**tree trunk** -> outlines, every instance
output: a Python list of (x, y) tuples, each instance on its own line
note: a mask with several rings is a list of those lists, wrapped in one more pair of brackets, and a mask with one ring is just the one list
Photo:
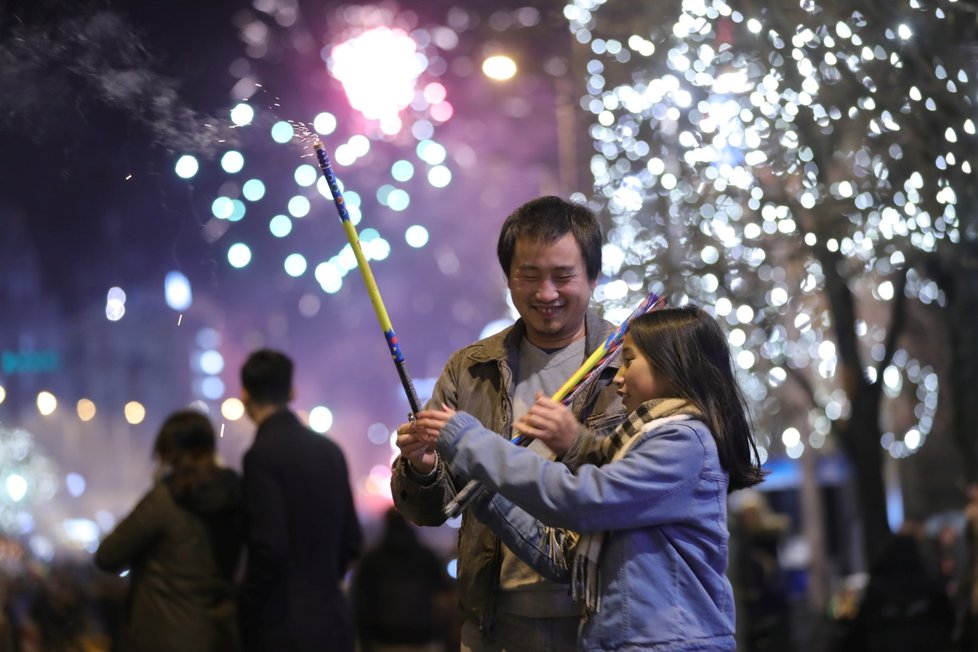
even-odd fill
[(882, 462), (883, 449), (880, 444), (882, 434), (879, 424), (879, 391), (868, 383), (863, 383), (856, 393), (850, 396), (852, 410), (850, 419), (840, 433), (842, 442), (855, 469), (857, 491), (864, 530), (864, 549), (867, 562), (871, 561), (891, 533), (888, 522)]
[[(825, 288), (831, 314), (837, 349), (838, 375), (850, 403), (850, 414), (848, 420), (837, 422), (837, 433), (853, 464), (860, 510), (864, 529), (863, 543), (867, 561), (873, 559), (882, 544), (891, 534), (888, 523), (882, 463), (881, 432), (879, 417), (881, 398), (881, 387), (879, 379), (872, 383), (866, 378), (857, 343), (855, 308), (855, 299), (841, 271), (843, 260), (839, 253), (821, 249), (817, 250), (825, 278)], [(902, 317), (905, 275), (898, 284), (888, 335), (884, 366), (892, 356), (896, 340), (903, 325)]]
[(945, 289), (948, 299), (948, 305), (945, 313), (951, 338), (952, 362), (950, 383), (942, 383), (941, 393), (949, 395), (953, 410), (953, 434), (962, 456), (965, 479), (967, 483), (978, 483), (978, 323), (975, 317), (978, 313), (978, 241), (962, 242), (955, 256), (946, 262), (941, 271), (941, 286)]

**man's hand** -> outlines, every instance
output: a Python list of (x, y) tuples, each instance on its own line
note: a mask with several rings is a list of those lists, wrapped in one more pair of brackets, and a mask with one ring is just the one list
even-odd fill
[(402, 424), (397, 429), (396, 444), (400, 451), (401, 455), (407, 459), (414, 470), (424, 475), (429, 474), (435, 467), (437, 459), (432, 442), (433, 437), (426, 434), (417, 421)]
[(547, 445), (559, 458), (565, 455), (575, 441), (578, 435), (579, 424), (574, 415), (568, 407), (543, 395), (538, 392), (536, 401), (529, 411), (514, 423), (514, 431), (541, 441)]

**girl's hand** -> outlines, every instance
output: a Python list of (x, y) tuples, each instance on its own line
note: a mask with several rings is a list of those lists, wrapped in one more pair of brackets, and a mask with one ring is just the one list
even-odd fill
[(419, 412), (416, 416), (415, 422), (419, 431), (425, 439), (430, 445), (437, 439), (441, 431), (455, 413), (454, 409), (443, 404), (441, 409), (426, 409)]
[(539, 393), (536, 401), (529, 411), (514, 423), (514, 431), (541, 440), (559, 457), (565, 455), (575, 441), (578, 435), (579, 422), (568, 407)]

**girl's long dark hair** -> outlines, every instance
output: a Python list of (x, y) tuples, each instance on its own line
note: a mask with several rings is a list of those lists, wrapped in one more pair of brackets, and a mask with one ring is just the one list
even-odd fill
[(175, 497), (179, 498), (195, 488), (216, 465), (215, 455), (216, 439), (212, 424), (204, 414), (193, 410), (181, 410), (170, 415), (163, 424), (155, 442), (153, 455), (171, 468), (170, 485)]
[(629, 326), (628, 333), (641, 354), (646, 357), (655, 372), (671, 383), (677, 398), (685, 399), (700, 410), (716, 441), (721, 464), (730, 476), (729, 491), (749, 487), (762, 481), (765, 474), (760, 468), (757, 450), (751, 431), (745, 399), (733, 373), (731, 355), (724, 334), (715, 320), (700, 308), (688, 305), (649, 312), (635, 319)]

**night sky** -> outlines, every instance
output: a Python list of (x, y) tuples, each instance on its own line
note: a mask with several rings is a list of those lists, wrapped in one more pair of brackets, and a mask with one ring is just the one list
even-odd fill
[[(511, 209), (536, 195), (581, 191), (558, 180), (555, 78), (569, 44), (566, 23), (496, 7), (496, 22), (444, 2), (426, 2), (416, 10), (391, 4), (389, 18), (416, 36), (450, 28), (449, 49), (429, 42), (418, 86), (438, 82), (454, 111), (448, 120), (431, 120), (421, 104), (402, 110), (403, 130), (386, 136), (348, 104), (342, 85), (329, 74), (319, 52), (366, 29), (349, 7), (337, 3), (215, 2), (7, 2), (0, 17), (0, 154), (5, 181), (0, 186), (0, 343), (9, 363), (0, 376), (7, 397), (0, 405), (0, 427), (28, 429), (60, 488), (51, 502), (63, 517), (91, 519), (102, 510), (123, 514), (150, 482), (149, 445), (166, 413), (203, 399), (222, 434), (219, 450), (233, 467), (251, 441), (252, 424), (222, 417), (221, 402), (239, 394), (238, 367), (252, 348), (278, 347), (296, 358), (297, 410), (326, 406), (334, 418), (329, 433), (347, 452), (361, 510), (370, 515), (383, 508), (391, 448), (385, 437), (406, 417), (407, 405), (361, 278), (355, 269), (348, 271), (338, 292), (324, 292), (313, 269), (338, 254), (347, 242), (331, 201), (293, 178), (297, 166), (314, 163), (307, 142), (274, 143), (269, 127), (282, 120), (309, 124), (324, 110), (336, 117), (337, 129), (323, 139), (330, 153), (354, 136), (367, 137), (371, 149), (349, 165), (333, 164), (346, 192), (359, 196), (360, 233), (373, 228), (389, 245), (389, 255), (371, 265), (419, 392), (424, 394), (452, 350), (475, 340), (490, 322), (512, 319), (494, 249), (498, 228)], [(439, 188), (426, 181), (412, 124), (426, 122), (419, 132), (444, 147), (451, 182)], [(238, 222), (214, 218), (211, 205), (218, 196), (240, 197), (244, 179), (260, 179), (265, 191)], [(526, 74), (504, 83), (490, 82), (477, 69), (484, 56), (504, 48), (524, 57)], [(294, 217), (288, 237), (273, 237), (268, 222), (297, 194), (309, 198), (309, 215)], [(220, 398), (201, 397), (200, 354), (211, 347), (220, 354)], [(164, 277), (174, 270), (188, 278), (194, 297), (189, 309), (174, 310), (164, 301)], [(255, 117), (247, 126), (235, 127), (228, 115), (246, 86)], [(106, 318), (107, 293), (116, 286), (126, 293), (125, 314), (116, 322)], [(376, 197), (385, 184), (408, 194), (410, 205), (396, 211)], [(234, 175), (221, 170), (220, 158), (230, 148), (242, 153), (246, 167)], [(176, 176), (175, 162), (188, 153), (199, 161), (199, 172), (189, 180)], [(228, 250), (236, 242), (248, 246), (252, 261), (241, 269), (229, 265)], [(54, 393), (59, 405), (52, 415), (39, 416), (35, 397), (40, 390)], [(123, 405), (137, 400), (147, 411), (140, 424), (126, 423)], [(81, 423), (74, 406), (84, 397), (97, 405), (96, 419)], [(416, 174), (403, 182), (391, 179), (392, 163), (409, 160)], [(87, 488), (77, 496), (67, 495), (63, 478), (80, 473)], [(291, 253), (304, 257), (308, 269), (295, 277), (282, 264)], [(422, 226), (429, 237), (421, 247), (404, 242), (407, 227)], [(27, 368), (44, 358), (57, 361), (51, 368)]]

